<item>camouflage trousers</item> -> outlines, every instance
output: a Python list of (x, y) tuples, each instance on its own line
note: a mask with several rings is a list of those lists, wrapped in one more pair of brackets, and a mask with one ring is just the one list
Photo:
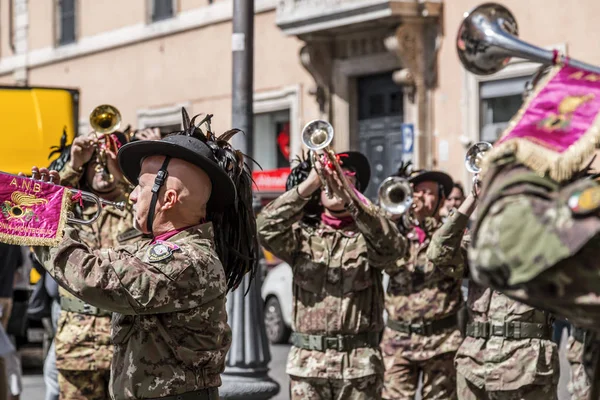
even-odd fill
[(508, 391), (494, 391), (488, 392), (483, 388), (478, 387), (469, 381), (461, 374), (457, 372), (457, 388), (458, 400), (545, 400), (557, 400), (557, 389), (556, 385), (527, 385), (516, 390)]
[(290, 400), (376, 400), (381, 399), (382, 380), (380, 376), (372, 375), (367, 377), (345, 380), (337, 379), (315, 378), (306, 378), (294, 376), (290, 376)]
[[(399, 358), (400, 362), (396, 362), (391, 365), (384, 360), (386, 367), (384, 379), (384, 386), (382, 398), (392, 400), (411, 400), (415, 398), (420, 372), (423, 376), (422, 400), (449, 400), (456, 399), (456, 374), (454, 366), (454, 352), (448, 352), (424, 361), (413, 361), (403, 358)], [(398, 360), (397, 355), (394, 359)]]
[(590, 395), (590, 381), (586, 373), (585, 368), (582, 363), (582, 359), (584, 351), (584, 344), (576, 340), (575, 340), (573, 336), (569, 336), (567, 356), (571, 369), (571, 374), (568, 386), (569, 393), (571, 394), (571, 400), (588, 400)]
[(58, 370), (58, 381), (61, 400), (110, 400), (109, 389), (110, 370)]

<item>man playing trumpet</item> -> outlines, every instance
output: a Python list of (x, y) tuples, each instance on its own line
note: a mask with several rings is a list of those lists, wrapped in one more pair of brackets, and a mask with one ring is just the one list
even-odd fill
[[(111, 332), (114, 349), (111, 367), (111, 399), (217, 400), (226, 354), (231, 342), (231, 333), (227, 321), (225, 302), (227, 291), (237, 287), (246, 273), (254, 274), (259, 251), (252, 208), (251, 178), (240, 152), (234, 150), (227, 142), (237, 131), (231, 130), (216, 138), (210, 129), (210, 114), (197, 126), (182, 109), (184, 129), (160, 140), (129, 143), (119, 150), (118, 159), (123, 174), (137, 186), (130, 195), (136, 229), (148, 236), (130, 245), (92, 251), (83, 241), (76, 230), (68, 227), (57, 248), (36, 247), (36, 254), (45, 267), (66, 290), (94, 306), (114, 312)], [(57, 171), (40, 170), (43, 180), (57, 179)], [(201, 129), (202, 122), (207, 124), (206, 132)]]
[[(406, 211), (412, 224), (409, 228), (403, 227), (409, 244), (408, 254), (399, 256), (384, 269), (390, 276), (385, 302), (388, 318), (381, 345), (386, 369), (384, 382), (383, 399), (414, 399), (418, 384), (419, 375), (423, 373), (423, 399), (452, 399), (456, 397), (455, 373), (453, 363), (454, 355), (462, 340), (457, 323), (457, 314), (463, 304), (461, 289), (462, 272), (438, 268), (425, 257), (432, 235), (441, 225), (440, 211), (446, 198), (453, 188), (453, 182), (450, 176), (440, 171), (419, 171), (409, 174), (405, 164), (395, 176), (407, 177), (413, 189), (412, 207)], [(392, 215), (395, 221), (406, 220), (406, 215)]]
[[(383, 307), (382, 268), (392, 262), (405, 248), (405, 242), (392, 222), (360, 194), (367, 188), (370, 176), (370, 166), (365, 156), (355, 151), (337, 154), (344, 176), (339, 176), (337, 170), (317, 162), (306, 179), (264, 208), (258, 219), (258, 230), (261, 242), (271, 252), (291, 265), (293, 272), (293, 346), (288, 356), (287, 371), (291, 378), (291, 396), (292, 400), (329, 399), (381, 399), (383, 364), (378, 344), (383, 326)], [(315, 225), (304, 218), (305, 208), (315, 193), (320, 193), (321, 215)], [(331, 198), (326, 194), (316, 169), (320, 170), (327, 183)]]
[[(60, 398), (67, 400), (101, 400), (109, 398), (109, 389), (110, 367), (113, 350), (110, 339), (111, 312), (91, 305), (70, 294), (66, 289), (60, 288), (61, 313), (51, 351), (55, 351)], [(106, 166), (100, 166), (96, 156), (97, 135), (92, 133), (76, 137), (70, 146), (66, 146), (64, 134), (61, 146), (55, 150), (60, 156), (48, 167), (59, 172), (61, 185), (89, 191), (106, 200), (117, 202), (126, 200), (131, 188), (125, 180), (118, 165), (116, 153), (108, 149)], [(90, 250), (110, 249), (139, 238), (142, 234), (133, 228), (133, 218), (130, 208), (122, 210), (107, 205), (98, 219), (89, 225), (74, 225), (78, 237)], [(87, 219), (97, 211), (95, 206), (84, 208), (76, 207), (75, 213), (81, 218)], [(129, 137), (126, 133), (114, 132), (115, 143), (126, 144)], [(39, 176), (39, 170), (33, 169), (34, 177)]]

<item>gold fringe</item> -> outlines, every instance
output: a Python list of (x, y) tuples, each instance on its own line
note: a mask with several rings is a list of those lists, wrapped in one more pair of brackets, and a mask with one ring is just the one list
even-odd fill
[(9, 234), (0, 232), (0, 242), (14, 245), (25, 246), (41, 246), (56, 247), (62, 240), (65, 226), (67, 222), (67, 215), (72, 203), (70, 190), (65, 188), (62, 198), (60, 214), (56, 236), (52, 238), (27, 237)]
[[(547, 175), (554, 180), (559, 182), (569, 180), (574, 174), (582, 169), (584, 164), (594, 152), (600, 141), (600, 112), (591, 126), (576, 143), (572, 145), (563, 153), (555, 152), (524, 138), (515, 138), (494, 146), (485, 156), (482, 162), (482, 178), (494, 162), (494, 161), (509, 155), (514, 155), (518, 161), (542, 176)], [(508, 126), (503, 133), (501, 137), (508, 135), (516, 125), (520, 122), (531, 103), (545, 87), (548, 82), (561, 70), (562, 66), (555, 66), (537, 87), (517, 113), (510, 121)]]

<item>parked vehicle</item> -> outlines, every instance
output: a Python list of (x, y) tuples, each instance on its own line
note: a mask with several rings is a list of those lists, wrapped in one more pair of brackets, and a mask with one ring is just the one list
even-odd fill
[(287, 343), (291, 334), (292, 316), (292, 270), (288, 263), (283, 262), (270, 269), (265, 278), (262, 287), (262, 296), (264, 303), (264, 316), (267, 336), (271, 344), (276, 344)]

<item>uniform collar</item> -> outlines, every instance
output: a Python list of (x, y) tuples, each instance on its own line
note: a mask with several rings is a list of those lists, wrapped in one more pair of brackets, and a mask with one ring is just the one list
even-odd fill
[(199, 235), (203, 239), (208, 239), (212, 241), (214, 237), (213, 232), (213, 226), (211, 221), (204, 223), (189, 227), (177, 229), (167, 232), (157, 236), (153, 239), (151, 243), (154, 243), (159, 240), (164, 241), (170, 240), (168, 241), (174, 242), (193, 235)]

